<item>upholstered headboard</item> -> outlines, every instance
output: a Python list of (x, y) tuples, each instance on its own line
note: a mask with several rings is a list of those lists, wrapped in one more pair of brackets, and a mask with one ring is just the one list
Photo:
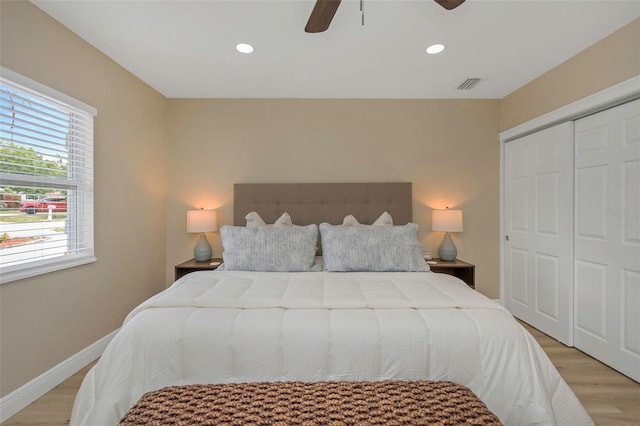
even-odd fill
[(285, 183), (283, 184), (234, 184), (234, 225), (245, 226), (245, 216), (252, 211), (257, 211), (266, 223), (273, 223), (283, 212), (288, 212), (294, 224), (303, 225), (325, 222), (341, 225), (345, 215), (353, 214), (361, 224), (372, 224), (385, 210), (391, 215), (396, 225), (403, 225), (412, 221), (412, 183)]

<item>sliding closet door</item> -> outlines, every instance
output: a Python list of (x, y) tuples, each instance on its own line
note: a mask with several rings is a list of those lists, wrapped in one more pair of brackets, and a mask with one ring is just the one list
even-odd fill
[(575, 310), (575, 346), (636, 380), (640, 380), (640, 101), (634, 101), (576, 121), (575, 172), (576, 197), (575, 232)]
[(505, 146), (505, 207), (504, 218), (506, 239), (504, 248), (505, 258), (505, 306), (517, 317), (566, 344), (572, 345), (573, 317), (573, 248), (573, 123), (565, 123), (509, 142)]

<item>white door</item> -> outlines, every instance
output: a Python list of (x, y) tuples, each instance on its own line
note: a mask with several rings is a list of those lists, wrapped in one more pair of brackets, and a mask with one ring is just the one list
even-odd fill
[(575, 121), (575, 202), (576, 206), (575, 223), (575, 346), (636, 380), (640, 381), (640, 101), (635, 101)]
[(505, 210), (504, 214), (505, 232), (504, 250), (505, 304), (513, 315), (571, 347), (573, 340), (573, 122), (563, 124), (508, 142), (505, 147)]

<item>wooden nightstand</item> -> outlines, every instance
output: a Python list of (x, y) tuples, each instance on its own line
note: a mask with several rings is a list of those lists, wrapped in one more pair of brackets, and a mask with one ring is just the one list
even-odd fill
[(443, 261), (438, 258), (435, 258), (431, 260), (437, 262), (436, 264), (429, 264), (431, 271), (438, 273), (444, 273), (455, 276), (465, 282), (471, 288), (475, 289), (475, 265), (466, 262), (459, 259), (452, 261)]
[(194, 259), (191, 259), (175, 266), (175, 280), (177, 280), (183, 276), (192, 272), (200, 271), (213, 270), (217, 269), (220, 264), (215, 265), (211, 265), (212, 262), (222, 262), (223, 258), (212, 258), (211, 260), (202, 262), (195, 261)]

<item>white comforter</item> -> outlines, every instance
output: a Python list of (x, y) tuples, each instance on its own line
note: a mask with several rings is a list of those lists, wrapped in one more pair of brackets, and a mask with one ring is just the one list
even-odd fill
[(506, 425), (594, 424), (537, 343), (504, 308), (469, 288), (453, 276), (430, 273), (266, 273), (213, 271), (192, 273), (179, 280), (167, 290), (148, 300), (132, 311), (96, 366), (88, 373), (76, 398), (71, 425), (115, 425), (133, 404), (146, 392), (170, 385), (267, 381), (379, 380), (388, 379), (416, 380), (421, 379), (454, 381), (471, 388)]

